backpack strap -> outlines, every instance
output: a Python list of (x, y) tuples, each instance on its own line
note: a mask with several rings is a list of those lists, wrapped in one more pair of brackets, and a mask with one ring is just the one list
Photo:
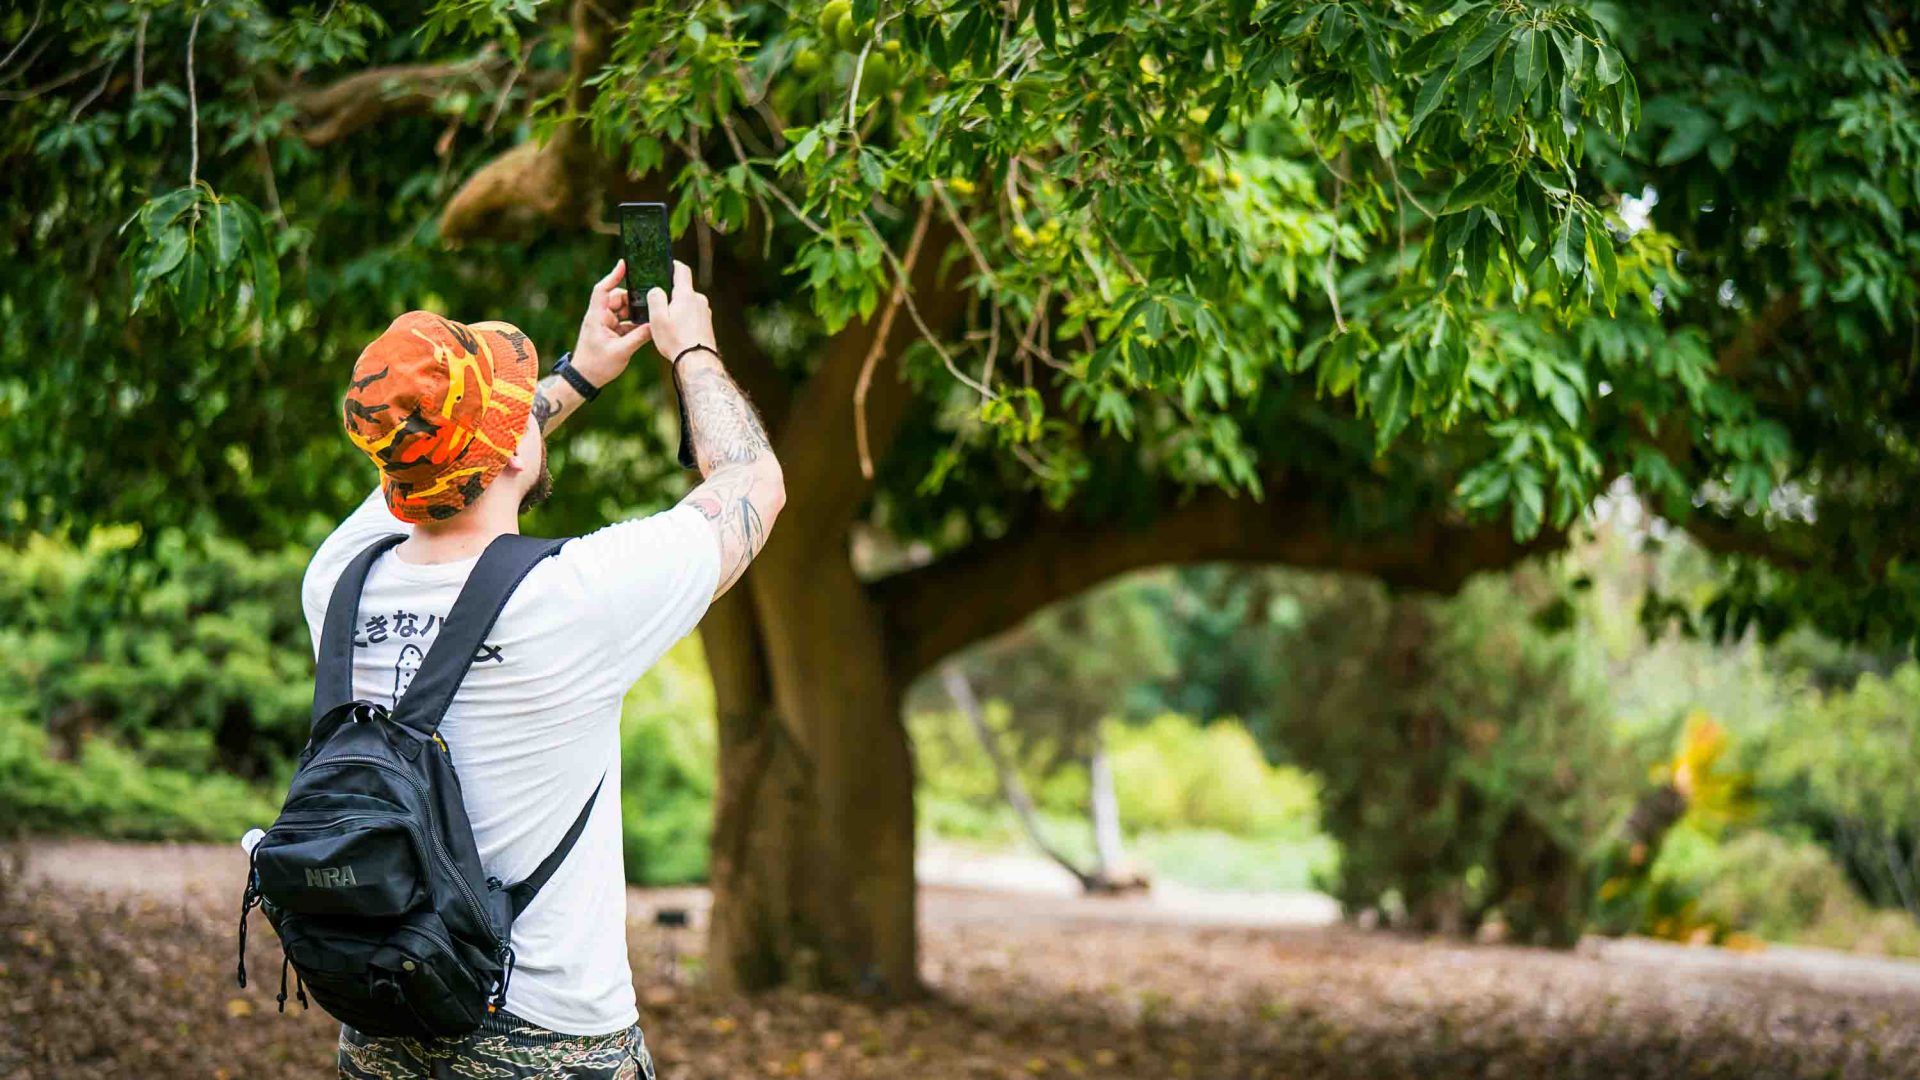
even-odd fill
[(332, 710), (353, 700), (352, 661), (354, 630), (365, 580), (373, 563), (385, 552), (405, 539), (405, 534), (396, 533), (378, 538), (349, 562), (337, 581), (323, 619), (318, 655), (311, 720), (315, 723)]
[(556, 847), (527, 878), (506, 890), (514, 919), (518, 918), (560, 866), (575, 845), (584, 829), (604, 782), (604, 775), (568, 830)]
[(434, 736), (455, 693), (511, 595), (531, 569), (566, 543), (566, 539), (544, 539), (505, 533), (493, 540), (477, 561), (410, 686), (392, 711), (392, 720), (426, 739)]

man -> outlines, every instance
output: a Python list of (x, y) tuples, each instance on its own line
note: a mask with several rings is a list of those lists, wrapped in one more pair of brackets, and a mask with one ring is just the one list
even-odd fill
[(715, 345), (707, 299), (693, 289), (689, 267), (676, 262), (673, 295), (654, 289), (646, 299), (649, 323), (631, 323), (620, 265), (596, 285), (573, 352), (536, 385), (536, 353), (525, 335), (504, 322), (461, 324), (421, 311), (402, 315), (358, 357), (344, 404), (347, 435), (381, 470), (381, 486), (319, 547), (303, 580), (303, 603), (316, 648), (331, 591), (346, 564), (376, 538), (403, 530), (409, 537), (377, 561), (366, 579), (354, 640), (354, 695), (391, 706), (404, 693), (480, 553), (551, 489), (543, 438), (625, 369), (636, 350), (649, 341), (676, 366), (703, 482), (673, 509), (572, 540), (523, 579), (480, 649), (439, 730), (462, 780), (465, 803), (486, 873), (505, 881), (522, 880), (558, 842), (603, 776), (606, 784), (577, 843), (536, 900), (511, 926), (515, 967), (503, 1009), (470, 1037), (433, 1041), (369, 1037), (343, 1026), (338, 1059), (342, 1077), (379, 1079), (452, 1075), (652, 1078), (654, 1072), (640, 1031), (627, 955), (618, 757), (620, 708), (625, 692), (740, 576), (761, 547), (784, 502), (783, 476), (753, 407), (726, 373)]

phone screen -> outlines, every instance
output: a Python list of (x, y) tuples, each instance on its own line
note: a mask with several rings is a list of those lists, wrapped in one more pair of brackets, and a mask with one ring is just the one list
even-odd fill
[(645, 322), (647, 292), (655, 287), (672, 292), (672, 263), (667, 206), (663, 203), (622, 203), (619, 208), (630, 310), (636, 322)]

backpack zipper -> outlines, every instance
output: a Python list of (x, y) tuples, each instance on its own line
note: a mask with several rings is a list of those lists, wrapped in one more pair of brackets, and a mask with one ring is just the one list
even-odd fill
[[(431, 850), (452, 878), (479, 924), (485, 931), (497, 950), (503, 943), (500, 935), (494, 932), (492, 920), (441, 843), (436, 830), (428, 829), (425, 837)], [(414, 787), (431, 812), (432, 800), (424, 782), (382, 759), (369, 756), (347, 755), (308, 765), (325, 767), (337, 764), (367, 764), (402, 777)]]

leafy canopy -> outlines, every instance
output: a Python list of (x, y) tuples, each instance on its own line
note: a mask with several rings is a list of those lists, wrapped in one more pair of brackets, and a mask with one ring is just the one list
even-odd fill
[[(157, 525), (209, 518), (255, 540), (283, 535), (369, 482), (335, 434), (330, 408), (347, 361), (394, 312), (419, 305), (515, 319), (555, 354), (610, 243), (548, 230), (444, 250), (439, 217), (466, 179), (507, 149), (584, 128), (617, 186), (621, 174), (670, 188), (682, 252), (711, 252), (750, 305), (746, 320), (787, 383), (805, 381), (842, 327), (884, 314), (910, 260), (948, 260), (969, 296), (957, 320), (927, 324), (923, 294), (895, 314), (924, 331), (904, 365), (920, 400), (880, 470), (870, 516), (887, 530), (949, 546), (1003, 527), (1032, 494), (1100, 513), (1211, 485), (1262, 496), (1301, 477), (1343, 530), (1379, 533), (1432, 514), (1504, 516), (1523, 539), (1569, 526), (1596, 494), (1623, 476), (1670, 517), (1711, 529), (1750, 569), (1704, 616), (1728, 631), (1810, 615), (1843, 634), (1913, 636), (1920, 607), (1904, 482), (1915, 461), (1907, 396), (1915, 299), (1914, 118), (1904, 16), (1877, 4), (1696, 5), (1675, 14), (1597, 5), (1058, 0), (643, 4), (616, 12), (519, 0), (443, 0), (419, 8), (120, 3), (0, 17), (21, 55), (0, 71), (17, 118), (4, 137), (12, 247), (0, 310), (17, 331), (0, 344), (0, 519), (8, 533), (126, 519)], [(568, 445), (557, 528), (654, 499), (675, 487), (657, 395), (621, 394)], [(377, 68), (366, 123), (343, 124), (322, 91)]]

